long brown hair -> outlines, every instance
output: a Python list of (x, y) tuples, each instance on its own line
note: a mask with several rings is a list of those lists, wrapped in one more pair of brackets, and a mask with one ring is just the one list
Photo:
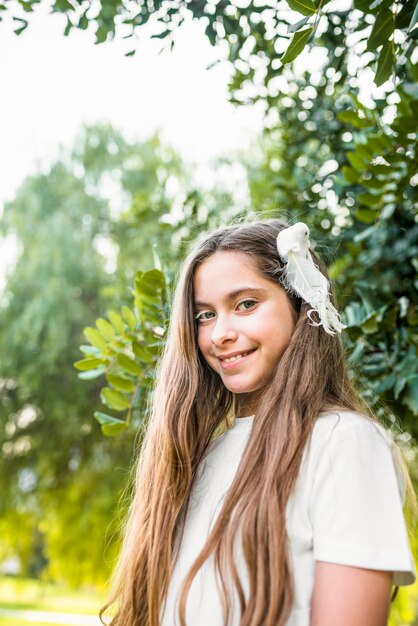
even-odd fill
[[(196, 267), (217, 251), (237, 251), (248, 255), (261, 275), (278, 284), (281, 265), (276, 246), (276, 238), (279, 231), (289, 225), (280, 220), (271, 220), (235, 225), (214, 232), (197, 245), (185, 261), (175, 294), (169, 331), (164, 354), (160, 362), (150, 413), (149, 425), (137, 462), (134, 497), (128, 514), (112, 597), (105, 609), (116, 601), (118, 606), (111, 626), (158, 626), (180, 540), (189, 498), (199, 465), (215, 431), (231, 411), (235, 399), (199, 353), (193, 305), (193, 280)], [(295, 315), (296, 325), (289, 344), (271, 376), (271, 381), (258, 406), (251, 435), (234, 480), (210, 535), (184, 581), (180, 599), (180, 624), (185, 626), (185, 610), (187, 595), (194, 577), (207, 558), (212, 554), (220, 582), (226, 625), (232, 614), (232, 592), (237, 591), (241, 611), (240, 626), (280, 626), (285, 624), (293, 605), (293, 583), (285, 521), (285, 509), (299, 472), (303, 452), (318, 416), (322, 411), (335, 407), (370, 413), (350, 382), (340, 335), (328, 335), (323, 329), (309, 324), (307, 303), (289, 296)], [(247, 598), (234, 559), (234, 542), (240, 537), (249, 577), (250, 592)], [(326, 270), (316, 255), (312, 253), (315, 261), (326, 275)]]

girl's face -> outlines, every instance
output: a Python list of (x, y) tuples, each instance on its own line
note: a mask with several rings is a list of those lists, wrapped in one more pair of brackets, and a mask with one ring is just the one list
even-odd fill
[(226, 387), (235, 394), (246, 394), (259, 391), (267, 384), (276, 365), (288, 345), (295, 325), (293, 309), (283, 288), (261, 276), (248, 255), (238, 252), (218, 251), (200, 264), (195, 272), (194, 284), (195, 310), (198, 327), (198, 344), (203, 357), (211, 368), (218, 373)]

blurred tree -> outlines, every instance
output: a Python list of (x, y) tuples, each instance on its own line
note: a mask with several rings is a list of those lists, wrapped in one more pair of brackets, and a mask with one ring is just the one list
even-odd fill
[[(2, 229), (16, 236), (20, 249), (20, 254), (14, 271), (9, 275), (0, 310), (0, 350), (2, 355), (0, 373), (2, 402), (0, 412), (2, 422), (0, 476), (2, 497), (0, 507), (3, 543), (20, 555), (24, 569), (29, 567), (28, 551), (21, 550), (21, 544), (31, 540), (36, 544), (41, 520), (48, 520), (53, 506), (62, 507), (61, 493), (78, 479), (80, 467), (92, 466), (97, 455), (104, 458), (107, 446), (92, 428), (88, 418), (93, 390), (74, 385), (68, 360), (75, 356), (84, 320), (94, 318), (106, 303), (100, 292), (112, 280), (104, 271), (104, 259), (92, 245), (95, 237), (105, 229), (109, 220), (107, 203), (103, 199), (90, 196), (82, 179), (76, 176), (65, 162), (56, 162), (49, 173), (28, 178), (19, 190), (14, 201), (6, 205)], [(87, 557), (89, 535), (80, 533), (80, 541)], [(66, 526), (55, 525), (55, 530), (63, 539), (67, 531)], [(74, 526), (79, 528), (78, 512), (71, 510)], [(92, 491), (91, 501), (97, 492)]]
[[(102, 564), (106, 530), (111, 544), (113, 529), (109, 524), (115, 517), (118, 495), (125, 484), (136, 433), (129, 431), (115, 443), (101, 436), (99, 427), (91, 422), (99, 389), (94, 379), (85, 385), (79, 385), (71, 363), (77, 359), (84, 325), (94, 321), (107, 307), (130, 299), (129, 283), (133, 268), (153, 266), (152, 240), (158, 241), (162, 259), (169, 263), (181, 241), (181, 236), (172, 240), (165, 221), (174, 205), (178, 208), (177, 222), (181, 226), (189, 211), (197, 213), (198, 195), (186, 187), (189, 183), (180, 159), (155, 136), (145, 143), (127, 142), (119, 133), (107, 126), (84, 128), (72, 153), (53, 164), (49, 172), (30, 177), (22, 185), (13, 201), (6, 204), (1, 228), (4, 235), (14, 234), (20, 247), (16, 267), (9, 273), (0, 304), (0, 418), (3, 426), (0, 437), (0, 526), (2, 537), (1, 558), (12, 552), (19, 554), (26, 572), (41, 567), (46, 556), (50, 574), (77, 583), (87, 580), (105, 580), (109, 572)], [(167, 183), (174, 178), (181, 181), (174, 191)], [(32, 562), (35, 547), (38, 555), (38, 566)], [(197, 220), (190, 219), (190, 228), (196, 227)]]
[[(151, 136), (139, 151), (137, 142), (129, 142), (111, 127), (104, 125), (87, 128), (76, 143), (72, 157), (83, 173), (83, 179), (93, 197), (106, 198), (110, 208), (110, 217), (106, 231), (101, 234), (101, 243), (113, 251), (117, 288), (122, 299), (130, 295), (127, 286), (133, 282), (137, 269), (148, 270), (156, 266), (156, 254), (168, 269), (174, 269), (178, 258), (184, 251), (188, 241), (201, 231), (220, 220), (219, 212), (222, 208), (227, 215), (234, 215), (240, 210), (234, 198), (234, 186), (228, 183), (229, 173), (221, 170), (230, 166), (226, 159), (213, 164), (213, 189), (206, 191), (197, 186), (193, 167), (185, 165), (172, 148), (161, 143), (158, 135)], [(224, 179), (216, 175), (217, 169)]]

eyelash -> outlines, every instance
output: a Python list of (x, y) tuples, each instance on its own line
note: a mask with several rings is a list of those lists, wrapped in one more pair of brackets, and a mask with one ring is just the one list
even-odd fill
[[(199, 322), (211, 321), (210, 320), (214, 318), (213, 317), (207, 319), (202, 317), (203, 315), (207, 313), (211, 313), (211, 311), (203, 311), (195, 315), (195, 319)], [(256, 301), (252, 299), (246, 299), (237, 304), (237, 308), (243, 304), (249, 302), (253, 305), (251, 307), (247, 308), (243, 311), (239, 311), (241, 312), (245, 312), (251, 310), (256, 303)]]

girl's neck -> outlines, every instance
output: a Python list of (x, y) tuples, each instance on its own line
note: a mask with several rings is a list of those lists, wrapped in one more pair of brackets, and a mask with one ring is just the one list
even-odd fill
[(236, 416), (237, 418), (250, 416), (255, 414), (261, 398), (262, 390), (257, 390), (257, 391), (249, 393), (235, 395), (236, 407)]

